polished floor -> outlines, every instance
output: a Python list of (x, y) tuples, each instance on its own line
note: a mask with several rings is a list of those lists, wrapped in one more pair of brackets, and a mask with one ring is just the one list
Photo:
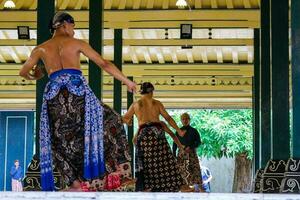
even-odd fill
[(125, 193), (119, 192), (99, 192), (95, 193), (95, 192), (86, 193), (82, 192), (79, 193), (73, 192), (16, 192), (0, 192), (0, 200), (39, 200), (43, 199), (50, 200), (203, 200), (266, 200), (300, 200), (300, 194), (255, 194), (251, 193), (247, 194), (231, 193), (209, 193), (211, 194), (203, 193), (141, 193), (129, 192)]

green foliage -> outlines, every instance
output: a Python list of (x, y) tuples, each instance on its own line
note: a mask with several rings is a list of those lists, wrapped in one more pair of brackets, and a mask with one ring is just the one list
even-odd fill
[[(238, 154), (247, 154), (248, 159), (252, 159), (253, 155), (252, 122), (252, 112), (250, 109), (230, 110), (220, 110), (222, 109), (214, 110), (202, 110), (198, 109), (188, 110), (180, 110), (168, 110), (169, 113), (173, 118), (179, 126), (181, 126), (180, 115), (184, 112), (188, 112), (191, 117), (191, 126), (197, 129), (201, 136), (202, 144), (197, 152), (200, 157), (213, 157), (217, 158), (226, 157), (234, 157)], [(170, 138), (168, 138), (170, 145), (172, 142)]]

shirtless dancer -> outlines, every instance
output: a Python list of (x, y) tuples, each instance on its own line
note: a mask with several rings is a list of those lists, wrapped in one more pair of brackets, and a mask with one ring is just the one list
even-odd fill
[(43, 191), (50, 191), (55, 190), (52, 169), (54, 163), (62, 175), (65, 184), (72, 190), (80, 190), (80, 182), (95, 179), (116, 171), (122, 163), (129, 162), (131, 159), (128, 152), (128, 144), (120, 116), (114, 111), (97, 99), (91, 90), (82, 74), (80, 66), (80, 53), (86, 56), (104, 70), (127, 85), (129, 91), (136, 92), (136, 84), (128, 79), (110, 62), (102, 58), (90, 45), (83, 41), (74, 38), (74, 29), (75, 25), (73, 17), (67, 13), (63, 12), (56, 13), (51, 22), (51, 28), (54, 33), (52, 38), (33, 49), (30, 56), (21, 69), (19, 74), (26, 79), (31, 80), (39, 80), (43, 75), (41, 68), (37, 64), (39, 60), (43, 61), (45, 68), (50, 79), (46, 87), (44, 92), (40, 126), (40, 152), (41, 182)]
[[(160, 122), (159, 116), (162, 115), (169, 124), (180, 134), (184, 135), (184, 132), (177, 126), (175, 122), (167, 112), (161, 102), (153, 98), (153, 94), (154, 88), (152, 84), (148, 82), (144, 82), (141, 86), (140, 92), (142, 96), (141, 99), (133, 103), (128, 110), (128, 111), (123, 117), (123, 121), (128, 124), (130, 124), (134, 114), (137, 116), (139, 127), (138, 133), (135, 137), (137, 147), (136, 166), (136, 176), (137, 180), (136, 185), (136, 191), (170, 192), (174, 192), (179, 191), (181, 186), (184, 185), (181, 175), (174, 156), (173, 156), (168, 143), (165, 137), (164, 130), (165, 125)], [(183, 147), (171, 131), (171, 135), (177, 142), (180, 148), (184, 148)]]

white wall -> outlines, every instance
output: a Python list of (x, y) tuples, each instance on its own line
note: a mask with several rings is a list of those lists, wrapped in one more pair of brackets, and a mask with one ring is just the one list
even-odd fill
[(214, 158), (208, 159), (202, 158), (201, 160), (201, 164), (209, 168), (211, 172), (213, 177), (211, 183), (211, 192), (218, 193), (231, 193), (232, 189), (234, 174), (235, 161), (233, 158), (229, 158), (215, 159)]

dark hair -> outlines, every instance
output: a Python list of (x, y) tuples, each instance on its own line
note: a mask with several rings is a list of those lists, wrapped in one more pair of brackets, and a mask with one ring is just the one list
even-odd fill
[(142, 83), (142, 84), (140, 88), (140, 94), (146, 94), (150, 93), (154, 91), (154, 86), (149, 82), (146, 82)]
[(70, 23), (74, 24), (75, 22), (74, 23), (74, 18), (69, 14), (65, 12), (59, 11), (61, 12), (57, 12), (52, 18), (49, 23), (49, 28), (51, 33), (53, 33), (55, 29), (59, 28), (64, 22)]
[(182, 114), (180, 118), (186, 117), (187, 118), (190, 120), (190, 115), (189, 114), (185, 112), (185, 113)]

